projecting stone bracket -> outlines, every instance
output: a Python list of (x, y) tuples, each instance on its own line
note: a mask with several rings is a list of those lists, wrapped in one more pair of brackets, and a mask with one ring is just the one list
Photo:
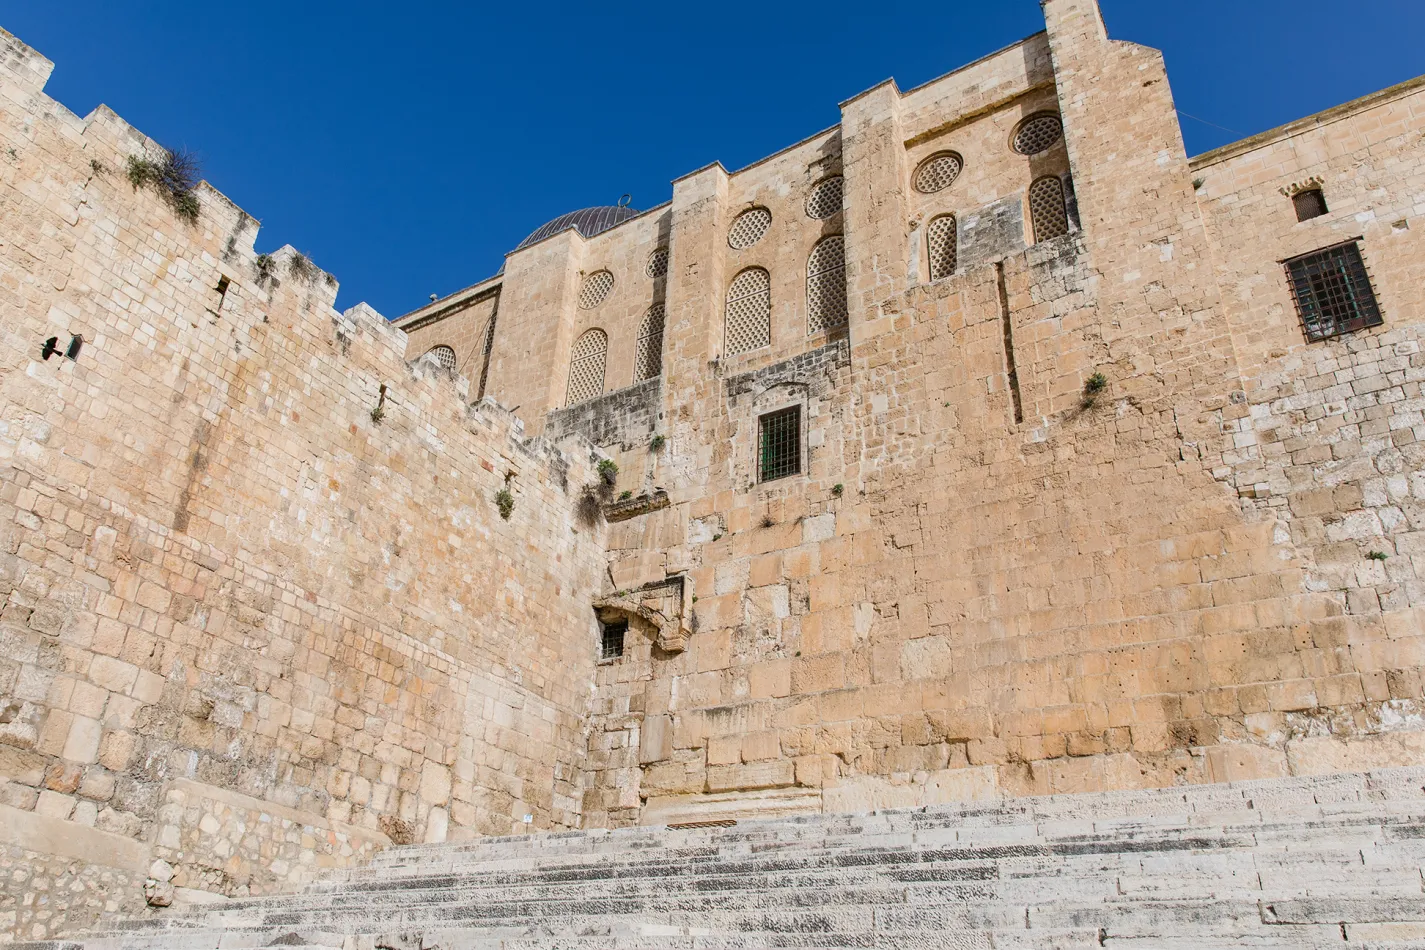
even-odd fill
[(666, 579), (600, 599), (593, 605), (602, 617), (610, 613), (639, 618), (654, 627), (657, 632), (656, 647), (668, 653), (681, 653), (693, 631), (692, 612), (692, 581), (687, 575), (675, 575)]
[(651, 493), (612, 502), (606, 505), (604, 510), (606, 520), (610, 522), (619, 522), (669, 507), (670, 501), (666, 491), (660, 489)]

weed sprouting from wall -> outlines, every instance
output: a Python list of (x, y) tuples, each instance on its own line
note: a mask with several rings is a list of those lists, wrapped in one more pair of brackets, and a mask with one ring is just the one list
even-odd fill
[(598, 462), (597, 471), (599, 476), (600, 482), (610, 490), (616, 485), (619, 472), (619, 466), (611, 459), (603, 459)]
[(289, 276), (304, 283), (311, 284), (322, 271), (311, 260), (308, 256), (300, 252), (296, 252), (289, 261), (287, 267)]
[(191, 224), (197, 221), (201, 208), (195, 190), (201, 179), (201, 164), (194, 153), (184, 150), (165, 150), (158, 159), (133, 155), (127, 158), (127, 176), (135, 191), (144, 186), (151, 188), (166, 201), (177, 217)]
[(254, 264), (258, 283), (265, 283), (271, 280), (274, 275), (276, 266), (274, 257), (270, 254), (263, 253), (256, 256)]
[(1104, 374), (1096, 372), (1086, 379), (1083, 389), (1083, 396), (1081, 402), (1081, 409), (1087, 410), (1095, 405), (1098, 397), (1106, 388), (1108, 384), (1108, 379)]
[(845, 489), (843, 483), (836, 483), (831, 490), (834, 497), (841, 497), (843, 494)]
[(575, 509), (576, 520), (583, 527), (591, 529), (600, 524), (603, 519), (603, 507), (598, 486), (590, 485), (584, 487), (576, 504)]
[(1385, 552), (1373, 550), (1367, 554), (1367, 559), (1375, 561), (1384, 562), (1388, 560), (1389, 556)]
[(666, 443), (665, 437), (661, 434), (655, 434), (650, 441), (649, 446), (649, 451), (656, 453), (662, 450)]
[(494, 499), (500, 515), (502, 519), (508, 521), (511, 516), (515, 506), (515, 499), (508, 487), (506, 487), (497, 492)]

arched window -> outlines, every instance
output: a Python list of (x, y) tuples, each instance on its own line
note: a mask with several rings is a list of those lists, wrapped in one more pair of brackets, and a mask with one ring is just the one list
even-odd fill
[(646, 312), (641, 323), (637, 341), (636, 358), (636, 381), (641, 381), (658, 376), (662, 371), (662, 354), (665, 313), (664, 304), (655, 304)]
[(571, 406), (603, 394), (604, 389), (605, 370), (608, 340), (605, 332), (596, 328), (587, 331), (575, 342), (571, 355), (569, 378), (566, 404)]
[(766, 270), (754, 267), (742, 271), (733, 279), (727, 294), (725, 314), (725, 352), (729, 356), (747, 352), (770, 345), (770, 322), (771, 310), (770, 277)]
[(425, 356), (433, 360), (441, 370), (454, 374), (457, 368), (457, 358), (455, 352), (449, 345), (437, 345), (428, 350)]
[(805, 210), (808, 217), (817, 220), (829, 218), (842, 211), (844, 196), (844, 179), (839, 175), (825, 179), (813, 187), (805, 203)]
[(958, 228), (956, 216), (951, 213), (931, 219), (926, 229), (927, 253), (930, 280), (934, 281), (955, 273), (958, 261)]
[(848, 316), (843, 235), (833, 235), (824, 239), (815, 246), (808, 258), (807, 273), (808, 335), (845, 325)]
[(1069, 234), (1069, 224), (1063, 184), (1057, 176), (1045, 176), (1034, 181), (1029, 190), (1029, 201), (1035, 244)]

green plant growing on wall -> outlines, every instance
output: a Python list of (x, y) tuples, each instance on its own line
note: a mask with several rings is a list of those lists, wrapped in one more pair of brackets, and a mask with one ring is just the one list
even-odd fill
[(665, 437), (661, 434), (656, 434), (651, 438), (649, 445), (650, 451), (656, 453), (662, 450), (666, 443)]
[(256, 256), (254, 263), (258, 283), (265, 283), (273, 277), (275, 272), (275, 258), (270, 254), (263, 253)]
[(184, 150), (164, 150), (157, 160), (142, 156), (132, 155), (127, 158), (127, 176), (133, 188), (149, 187), (161, 196), (179, 218), (192, 224), (197, 221), (202, 206), (194, 192), (201, 179), (201, 165), (195, 154)]
[(515, 499), (507, 486), (496, 493), (495, 498), (496, 505), (503, 520), (509, 520), (515, 507)]
[(628, 500), (632, 498), (633, 494), (632, 490), (625, 490), (619, 494), (619, 500)]
[(1108, 378), (1100, 372), (1096, 372), (1085, 380), (1081, 404), (1081, 408), (1086, 410), (1094, 406), (1098, 397), (1106, 388), (1108, 384)]
[(289, 261), (287, 267), (289, 275), (295, 279), (308, 284), (312, 283), (322, 271), (311, 260), (308, 256), (300, 252), (296, 252)]
[(1389, 556), (1385, 552), (1373, 550), (1366, 555), (1368, 559), (1381, 562), (1387, 561)]
[(380, 425), (385, 416), (384, 408), (379, 405), (371, 409), (370, 417), (373, 424)]
[(833, 496), (840, 497), (844, 494), (844, 484), (840, 483), (836, 483), (831, 490)]
[(601, 489), (598, 485), (589, 485), (584, 487), (575, 506), (575, 516), (578, 523), (585, 528), (595, 528), (603, 519), (603, 507), (600, 499)]

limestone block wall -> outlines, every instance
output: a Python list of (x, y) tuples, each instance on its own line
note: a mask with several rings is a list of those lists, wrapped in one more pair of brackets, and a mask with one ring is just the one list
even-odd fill
[[(1188, 162), (1160, 53), (1109, 38), (1091, 0), (1048, 0), (1048, 33), (907, 95), (886, 83), (844, 104), (840, 141), (850, 318), (844, 356), (801, 378), (790, 367), (823, 351), (806, 337), (721, 362), (718, 291), (742, 264), (723, 251), (743, 174), (772, 175), (779, 157), (731, 177), (715, 166), (675, 183), (670, 332), (666, 376), (669, 451), (659, 465), (672, 505), (612, 526), (609, 585), (617, 588), (684, 572), (698, 597), (687, 649), (664, 654), (636, 622), (625, 659), (599, 668), (585, 820), (613, 824), (868, 808), (1000, 795), (1169, 785), (1405, 764), (1419, 757), (1420, 619), (1398, 592), (1414, 578), (1408, 554), (1370, 562), (1361, 545), (1388, 534), (1409, 553), (1409, 461), (1418, 254), (1404, 218), (1417, 200), (1412, 145), (1420, 137), (1413, 104), (1359, 120), (1370, 136), (1341, 131), (1340, 176), (1359, 175), (1320, 230), (1368, 229), (1395, 242), (1369, 254), (1396, 323), (1328, 345), (1257, 344), (1241, 303), (1259, 297), (1289, 307), (1277, 258), (1312, 248), (1283, 221), (1257, 216), (1243, 186), (1265, 192), (1312, 171), (1296, 158), (1245, 157), (1242, 183), (1233, 180), (1232, 155)], [(1037, 245), (1022, 216), (948, 278), (927, 284), (918, 230), (931, 214), (1008, 207), (1039, 174), (1063, 175), (1076, 193), (1072, 235)], [(760, 485), (753, 476), (756, 414), (785, 401), (806, 405), (803, 475)], [(1048, 107), (1064, 115), (1064, 145), (1033, 160), (1006, 154), (1017, 121)], [(911, 184), (916, 164), (942, 148), (965, 156), (963, 179), (942, 195), (917, 195)], [(1323, 584), (1321, 542), (1350, 532), (1349, 572)], [(1279, 494), (1243, 490), (1248, 483), (1300, 487), (1303, 510), (1283, 519)], [(1282, 448), (1252, 451), (1268, 417)], [(1108, 389), (1086, 401), (1085, 382), (1097, 371)], [(1344, 419), (1320, 424), (1329, 397)], [(776, 193), (806, 191), (791, 174)]]
[[(588, 443), (570, 443), (571, 453), (525, 437), (517, 419), (491, 402), (468, 408), (469, 383), (405, 361), (407, 339), (366, 306), (335, 312), (336, 281), (287, 247), (269, 258), (255, 255), (256, 222), (204, 184), (196, 222), (184, 222), (158, 193), (130, 186), (126, 158), (157, 147), (105, 108), (81, 119), (42, 93), (49, 63), (6, 33), (0, 79), (0, 335), (0, 803), (23, 819), (0, 822), (5, 846), (55, 855), (0, 883), (0, 911), (16, 936), (46, 937), (61, 923), (50, 895), (73, 877), (76, 907), (132, 911), (145, 905), (135, 880), (235, 895), (290, 884), (318, 865), (357, 860), (389, 842), (579, 826), (586, 711), (596, 643), (590, 606), (604, 573), (601, 533), (575, 526), (577, 489), (594, 478)], [(508, 487), (516, 502), (508, 522), (497, 513), (493, 496)], [(62, 353), (43, 360), (40, 348), (53, 335)], [(69, 841), (95, 842), (81, 855), (61, 851)], [(83, 338), (74, 360), (62, 356), (72, 338)]]

